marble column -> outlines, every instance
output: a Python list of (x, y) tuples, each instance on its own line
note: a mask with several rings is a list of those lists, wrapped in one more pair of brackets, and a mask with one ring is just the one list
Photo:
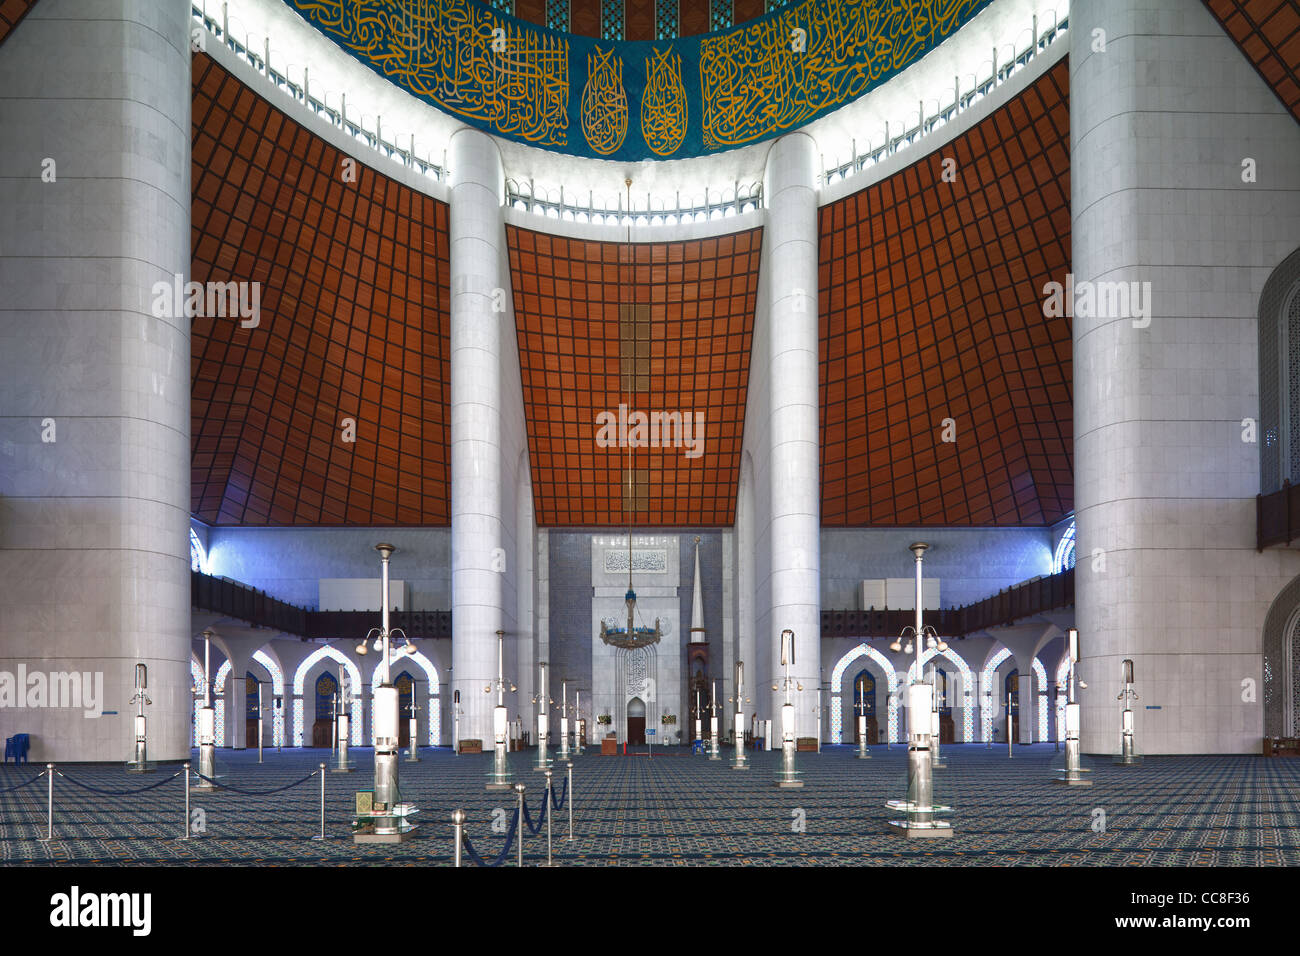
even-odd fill
[(768, 154), (765, 177), (769, 241), (765, 266), (770, 271), (766, 289), (769, 299), (769, 366), (771, 610), (767, 652), (771, 659), (771, 679), (778, 689), (770, 695), (776, 733), (785, 696), (780, 662), (781, 632), (790, 628), (796, 634), (796, 663), (788, 672), (804, 686), (802, 692), (791, 692), (797, 715), (797, 736), (814, 736), (816, 731), (815, 699), (820, 678), (820, 495), (818, 442), (819, 416), (818, 240), (817, 225), (817, 149), (811, 137), (799, 132), (776, 141)]
[[(461, 692), (460, 738), (481, 740), (487, 750), (493, 740), (492, 715), (497, 693), (483, 691), (497, 676), (497, 630), (505, 627), (504, 558), (516, 559), (503, 518), (501, 353), (513, 344), (503, 342), (500, 309), (508, 291), (502, 282), (508, 265), (501, 209), (505, 197), (501, 153), (490, 136), (465, 128), (452, 135), (448, 155), (452, 175), (450, 213), (451, 324), (451, 452), (453, 689)], [(519, 709), (513, 695), (507, 694), (506, 705), (513, 720)], [(508, 650), (513, 650), (513, 635), (508, 635)]]
[(190, 384), (189, 319), (172, 311), (154, 315), (152, 287), (188, 275), (190, 260), (190, 108), (189, 4), (184, 0), (122, 0), (109, 4), (48, 0), (35, 5), (0, 48), (0, 393), (0, 672), (78, 673), (89, 686), (103, 685), (100, 701), (83, 686), (74, 705), (26, 708), (4, 714), (5, 733), (30, 733), (32, 761), (126, 761), (133, 750), (132, 696), (136, 663), (149, 667), (149, 757), (162, 761), (190, 754), (189, 630)]
[[(1255, 496), (1259, 491), (1259, 446), (1245, 437), (1242, 420), (1258, 416), (1258, 297), (1271, 270), (1295, 248), (1300, 229), (1300, 128), (1203, 4), (1189, 0), (1075, 0), (1070, 9), (1070, 108), (1073, 270), (1076, 291), (1089, 282), (1125, 283), (1141, 295), (1142, 309), (1076, 309), (1073, 321), (1077, 619), (1081, 651), (1082, 750), (1093, 753), (1118, 752), (1117, 707), (1122, 660), (1135, 660), (1144, 706), (1136, 711), (1138, 746), (1146, 753), (1259, 752), (1262, 732), (1261, 706), (1242, 682), (1262, 683), (1261, 632), (1270, 599), (1300, 568), (1300, 554), (1255, 552)], [(1253, 183), (1242, 176), (1247, 157), (1258, 170)]]

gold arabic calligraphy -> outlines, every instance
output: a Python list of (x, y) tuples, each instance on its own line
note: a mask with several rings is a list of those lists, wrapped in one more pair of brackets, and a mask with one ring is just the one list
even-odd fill
[(323, 31), (333, 34), (343, 46), (413, 92), (426, 97), (452, 113), (486, 123), (496, 131), (542, 145), (566, 146), (569, 121), (568, 41), (530, 30), (463, 0), (289, 0), (296, 9)]
[(652, 56), (646, 59), (646, 84), (642, 95), (641, 118), (643, 137), (648, 147), (656, 154), (666, 156), (675, 151), (685, 139), (688, 116), (687, 99), (681, 76), (681, 55), (673, 55), (671, 47), (662, 52), (653, 47)]
[(797, 126), (862, 94), (879, 79), (905, 66), (964, 21), (982, 0), (808, 0), (804, 3), (725, 35), (701, 38), (699, 62), (703, 103), (703, 138), (706, 149), (724, 148), (748, 143)]

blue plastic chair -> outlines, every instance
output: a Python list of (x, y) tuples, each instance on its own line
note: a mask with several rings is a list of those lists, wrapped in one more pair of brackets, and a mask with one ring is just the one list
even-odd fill
[(18, 734), (6, 739), (4, 760), (6, 764), (12, 755), (16, 764), (28, 763), (28, 754), (30, 747), (28, 734)]

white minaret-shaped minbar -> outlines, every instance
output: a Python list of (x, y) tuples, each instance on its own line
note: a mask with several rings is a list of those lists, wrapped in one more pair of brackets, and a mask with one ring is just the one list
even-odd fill
[[(185, 0), (121, 0), (106, 4), (50, 0), (35, 5), (0, 45), (0, 430), (0, 526), (0, 673), (77, 673), (91, 682), (76, 706), (30, 707), (4, 717), (4, 734), (29, 733), (32, 763), (120, 761), (136, 744), (133, 720), (100, 711), (128, 711), (138, 662), (146, 665), (152, 682), (149, 751), (155, 761), (189, 759), (191, 738), (190, 655), (190, 317), (153, 289), (190, 281), (191, 138), (190, 4)], [(257, 333), (233, 318), (227, 329), (232, 348), (242, 350)]]
[[(769, 271), (766, 282), (769, 354), (754, 359), (768, 362), (770, 467), (771, 611), (766, 639), (771, 675), (786, 675), (781, 663), (781, 633), (793, 630), (797, 647), (787, 677), (811, 691), (820, 686), (820, 501), (819, 422), (818, 231), (817, 222), (818, 150), (810, 136), (797, 132), (773, 142), (767, 157), (764, 190), (767, 205), (767, 231), (763, 267)], [(793, 701), (796, 737), (815, 734), (815, 713), (798, 690)], [(785, 691), (776, 680), (777, 690), (771, 691), (769, 713), (780, 714), (786, 702)]]
[(690, 634), (689, 642), (693, 644), (707, 643), (707, 633), (704, 625), (702, 580), (700, 558), (700, 539), (697, 535), (695, 539), (693, 589)]

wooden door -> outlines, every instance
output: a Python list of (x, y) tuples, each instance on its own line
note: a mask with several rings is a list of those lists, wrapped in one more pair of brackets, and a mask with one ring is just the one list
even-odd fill
[(644, 745), (646, 741), (645, 729), (646, 719), (643, 715), (639, 717), (628, 716), (627, 720), (628, 728), (628, 738), (627, 742), (632, 745)]

